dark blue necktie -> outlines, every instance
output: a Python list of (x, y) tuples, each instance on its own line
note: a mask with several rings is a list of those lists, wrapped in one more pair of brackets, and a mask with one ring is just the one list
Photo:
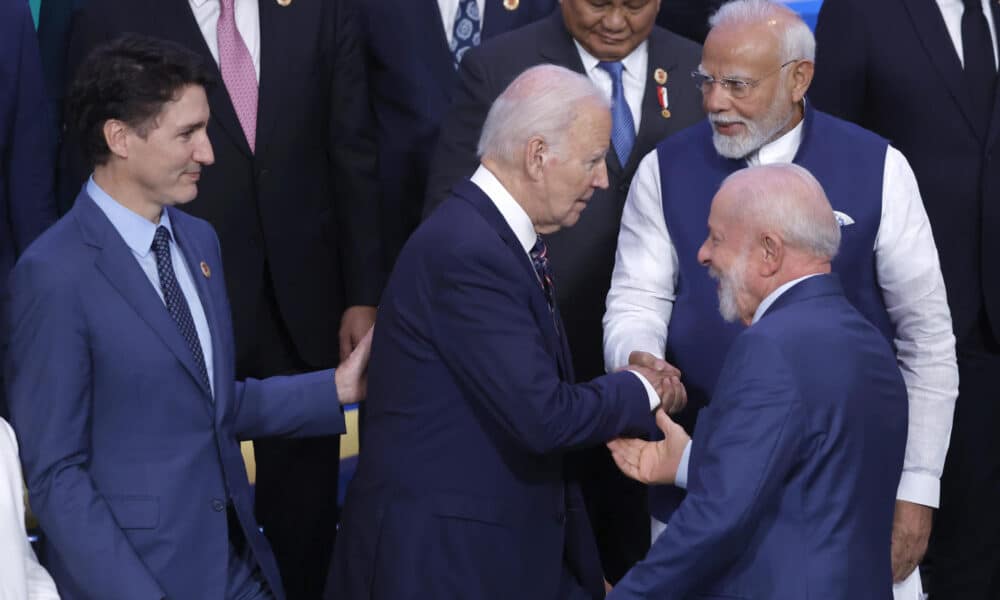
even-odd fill
[(555, 311), (554, 287), (547, 255), (547, 247), (541, 237), (538, 237), (535, 244), (529, 252), (532, 264), (544, 291), (545, 297), (551, 311)]
[(992, 39), (988, 22), (984, 13), (981, 0), (964, 0), (964, 9), (961, 24), (965, 78), (976, 115), (975, 115), (984, 131), (988, 128), (993, 105), (997, 74), (997, 68), (994, 58)]
[(481, 37), (480, 28), (481, 21), (478, 6), (476, 0), (460, 0), (454, 21), (450, 49), (453, 55), (455, 69), (457, 69), (465, 52), (471, 48), (479, 45)]
[(168, 311), (193, 355), (201, 378), (207, 389), (211, 389), (206, 368), (205, 360), (190, 310), (185, 298), (176, 279), (172, 264), (170, 248), (171, 234), (165, 226), (160, 225), (156, 231), (152, 246), (155, 255), (162, 294)]
[(611, 140), (620, 164), (623, 168), (627, 163), (635, 141), (636, 133), (632, 113), (625, 97), (622, 76), (624, 68), (622, 62), (599, 62), (598, 66), (610, 75), (612, 82), (612, 116), (613, 120)]

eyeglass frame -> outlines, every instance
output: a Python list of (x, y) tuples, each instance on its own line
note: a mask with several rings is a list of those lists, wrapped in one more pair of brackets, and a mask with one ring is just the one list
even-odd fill
[[(743, 99), (749, 96), (750, 92), (766, 79), (778, 73), (788, 65), (802, 61), (804, 59), (791, 59), (769, 73), (757, 79), (742, 79), (734, 77), (725, 77), (717, 79), (712, 76), (696, 70), (691, 72), (691, 76), (694, 81), (696, 87), (703, 95), (707, 93), (711, 86), (716, 83), (734, 99)], [(734, 93), (735, 90), (746, 90), (741, 92)]]

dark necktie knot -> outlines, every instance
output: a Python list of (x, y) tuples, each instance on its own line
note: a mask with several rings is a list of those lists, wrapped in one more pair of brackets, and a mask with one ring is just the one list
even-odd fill
[(157, 253), (165, 250), (169, 250), (169, 244), (172, 238), (169, 230), (164, 225), (159, 225), (156, 230), (153, 241), (152, 246), (153, 251)]
[(624, 68), (624, 64), (619, 61), (602, 61), (597, 64), (601, 69), (607, 72), (612, 77), (613, 81), (618, 81), (620, 83)]

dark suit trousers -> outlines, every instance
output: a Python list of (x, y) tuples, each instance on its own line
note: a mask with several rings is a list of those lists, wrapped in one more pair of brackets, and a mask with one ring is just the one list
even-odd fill
[[(309, 600), (321, 598), (334, 546), (338, 516), (337, 494), (339, 470), (339, 436), (296, 439), (273, 438), (254, 441), (256, 465), (255, 505), (256, 516), (273, 549), (288, 600)], [(265, 273), (265, 288), (259, 301), (256, 336), (250, 355), (239, 358), (238, 378), (294, 374), (314, 370), (299, 357), (279, 312), (269, 273)]]
[(957, 349), (960, 383), (949, 450), (942, 478), (941, 504), (935, 518), (925, 569), (932, 600), (995, 600), (1000, 598), (1000, 395), (997, 375), (1000, 371), (1000, 345), (991, 336), (984, 316), (973, 339), (959, 342)]

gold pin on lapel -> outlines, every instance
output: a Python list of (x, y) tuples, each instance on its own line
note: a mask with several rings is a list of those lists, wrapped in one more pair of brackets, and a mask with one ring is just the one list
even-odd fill
[(668, 79), (668, 75), (666, 71), (661, 68), (657, 68), (654, 72), (654, 79), (657, 84), (661, 85), (665, 85)]
[(517, 10), (519, 6), (519, 0), (504, 0), (503, 5), (506, 10), (511, 11)]
[(278, 5), (283, 7), (287, 7), (291, 4), (292, 0), (276, 0)]
[(672, 118), (671, 117), (671, 111), (668, 109), (663, 109), (661, 112), (661, 116), (666, 119)]
[(202, 272), (205, 278), (210, 278), (211, 276), (211, 271), (208, 265), (205, 261), (201, 261), (200, 266)]

